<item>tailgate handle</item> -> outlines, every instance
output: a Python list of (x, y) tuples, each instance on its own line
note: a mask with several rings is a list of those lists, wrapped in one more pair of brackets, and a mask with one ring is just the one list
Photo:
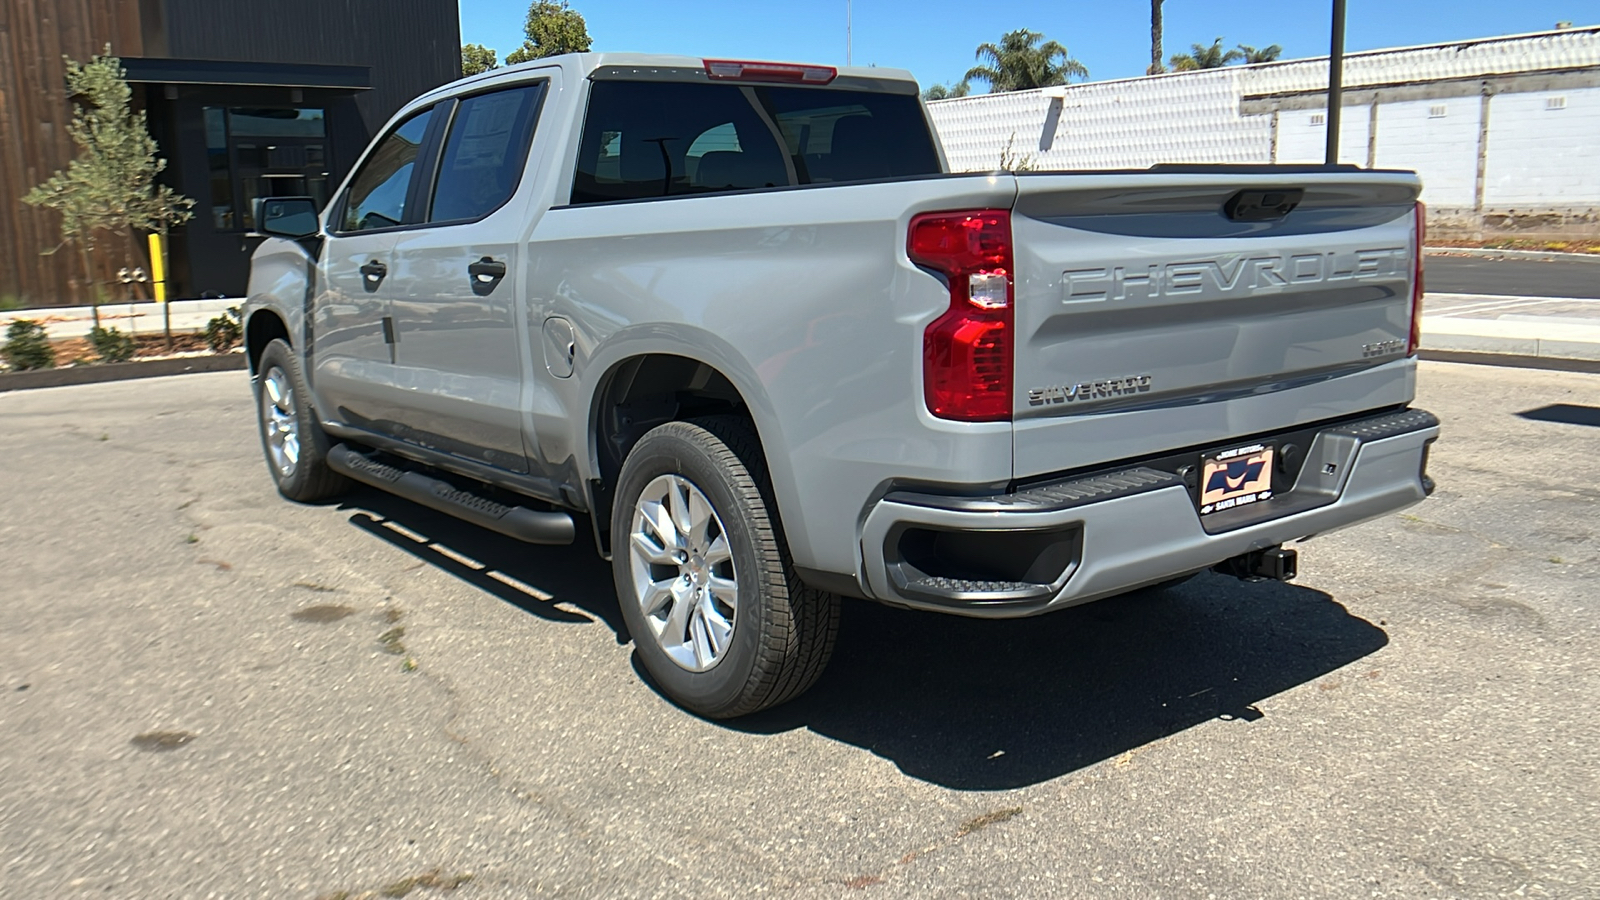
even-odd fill
[(1235, 221), (1270, 221), (1282, 219), (1300, 203), (1304, 195), (1304, 189), (1300, 188), (1241, 189), (1224, 204), (1223, 210), (1228, 219)]

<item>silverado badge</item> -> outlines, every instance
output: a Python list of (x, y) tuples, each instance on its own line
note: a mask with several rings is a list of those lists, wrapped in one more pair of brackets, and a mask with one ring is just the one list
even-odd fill
[(1089, 382), (1081, 382), (1069, 385), (1032, 388), (1027, 391), (1029, 406), (1103, 400), (1150, 392), (1153, 378), (1149, 373)]

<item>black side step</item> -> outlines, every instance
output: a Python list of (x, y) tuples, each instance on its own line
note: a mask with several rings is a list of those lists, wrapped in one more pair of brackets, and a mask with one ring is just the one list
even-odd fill
[(357, 481), (527, 543), (555, 545), (572, 544), (575, 534), (574, 522), (568, 513), (556, 511), (542, 512), (519, 506), (508, 506), (460, 489), (444, 481), (394, 467), (361, 454), (340, 443), (328, 452), (329, 467)]

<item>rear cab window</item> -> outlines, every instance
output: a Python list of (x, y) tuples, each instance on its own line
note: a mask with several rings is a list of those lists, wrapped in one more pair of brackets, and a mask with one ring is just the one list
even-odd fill
[(467, 222), (484, 217), (510, 200), (522, 178), (543, 92), (543, 82), (464, 97), (454, 111), (431, 197), (430, 223)]
[(575, 205), (757, 189), (940, 174), (940, 163), (921, 105), (914, 95), (819, 87), (683, 82), (602, 80), (592, 85), (570, 202)]

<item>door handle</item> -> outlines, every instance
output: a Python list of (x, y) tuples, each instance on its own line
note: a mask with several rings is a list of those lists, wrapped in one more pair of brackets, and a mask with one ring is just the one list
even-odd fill
[(359, 270), (363, 277), (362, 283), (365, 290), (370, 293), (376, 291), (386, 276), (387, 268), (385, 264), (377, 260), (372, 260), (366, 264), (362, 265)]
[(474, 293), (479, 296), (485, 296), (492, 292), (506, 275), (507, 268), (505, 263), (488, 257), (484, 257), (468, 266), (469, 279)]

